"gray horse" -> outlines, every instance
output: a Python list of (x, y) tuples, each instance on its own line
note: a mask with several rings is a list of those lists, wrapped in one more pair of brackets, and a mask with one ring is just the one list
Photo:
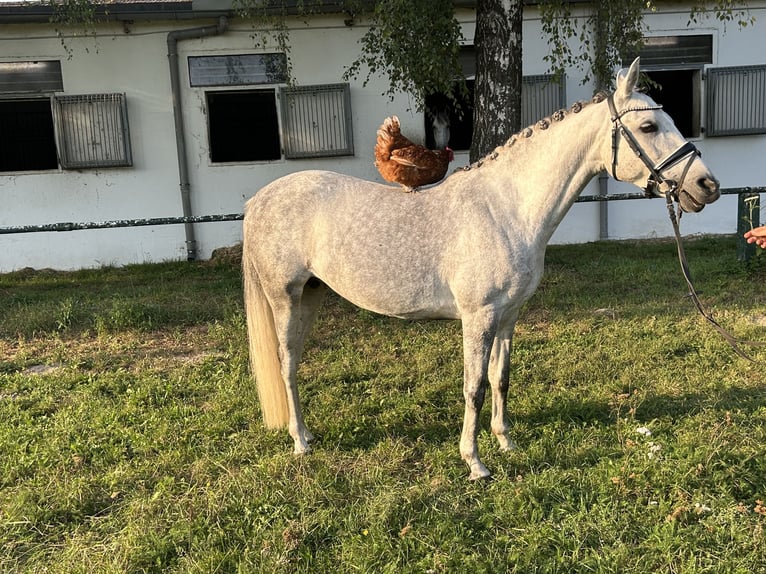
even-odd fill
[(389, 316), (411, 319), (459, 319), (463, 330), (465, 412), (460, 442), (460, 454), (470, 468), (470, 480), (490, 476), (478, 455), (477, 442), (479, 415), (488, 383), (492, 391), (491, 429), (503, 451), (513, 448), (506, 411), (512, 337), (521, 306), (536, 290), (543, 272), (545, 250), (553, 232), (588, 182), (606, 168), (617, 178), (639, 185), (651, 183), (656, 194), (671, 193), (685, 212), (696, 212), (719, 197), (718, 183), (690, 143), (686, 142), (671, 120), (650, 97), (635, 91), (639, 70), (638, 58), (625, 74), (619, 74), (614, 94), (560, 111), (517, 134), (471, 168), (454, 173), (438, 185), (414, 194), (404, 194), (388, 186), (328, 171), (304, 171), (283, 177), (264, 187), (247, 203), (244, 224), (243, 270), (251, 362), (267, 427), (288, 427), (296, 455), (308, 452), (312, 436), (304, 424), (298, 397), (296, 374), (304, 343), (321, 300), (328, 288), (360, 307)]

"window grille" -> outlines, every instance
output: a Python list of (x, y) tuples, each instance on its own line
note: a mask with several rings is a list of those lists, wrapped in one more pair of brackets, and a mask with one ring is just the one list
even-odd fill
[(559, 83), (555, 82), (552, 75), (534, 75), (523, 77), (522, 83), (521, 122), (522, 126), (530, 125), (560, 109), (566, 105), (565, 82), (563, 77)]
[(349, 83), (284, 88), (280, 91), (284, 154), (287, 159), (354, 155)]
[(766, 65), (717, 68), (707, 69), (707, 91), (706, 96), (707, 118), (706, 135), (711, 136), (722, 136), (756, 134), (766, 134)]
[(54, 96), (53, 106), (57, 132), (59, 158), (62, 168), (84, 168), (132, 166), (132, 160), (129, 136), (125, 94), (94, 94), (96, 95)]

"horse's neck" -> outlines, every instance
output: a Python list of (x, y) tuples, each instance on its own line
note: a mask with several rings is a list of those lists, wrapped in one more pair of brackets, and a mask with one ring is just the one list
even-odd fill
[(603, 105), (592, 104), (586, 106), (578, 113), (569, 112), (563, 120), (550, 123), (547, 129), (535, 127), (530, 137), (518, 136), (516, 141), (495, 160), (495, 165), (486, 172), (486, 177), (506, 184), (494, 187), (499, 195), (498, 203), (507, 205), (511, 225), (523, 222), (526, 229), (533, 230), (535, 236), (547, 243), (561, 220), (589, 181), (604, 168), (602, 148), (605, 135), (604, 110)]

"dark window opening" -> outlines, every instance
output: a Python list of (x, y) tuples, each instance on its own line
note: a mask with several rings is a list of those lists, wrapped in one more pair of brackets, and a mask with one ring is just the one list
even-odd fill
[(685, 138), (700, 137), (699, 84), (699, 70), (693, 69), (678, 69), (665, 71), (646, 71), (646, 74), (651, 81), (646, 89), (647, 94), (658, 103), (662, 105), (665, 112), (669, 114), (677, 127)]
[(275, 90), (258, 90), (256, 91), (207, 92), (207, 102), (210, 148), (210, 156), (212, 163), (275, 160), (281, 158), (281, 149)]
[(49, 98), (27, 100), (12, 100), (0, 101), (0, 168), (0, 172), (46, 170), (58, 168), (52, 111)]
[[(447, 146), (456, 151), (465, 151), (470, 150), (473, 131), (473, 108), (475, 81), (471, 79), (466, 81), (468, 93), (465, 99), (461, 101), (459, 107), (452, 102), (443, 94), (433, 94), (425, 98), (426, 146), (430, 149), (435, 149)], [(449, 131), (445, 144), (439, 132), (439, 126), (443, 124), (446, 118)]]
[[(432, 149), (442, 148), (446, 145), (457, 152), (470, 150), (472, 141), (475, 86), (475, 79), (466, 79), (467, 93), (464, 99), (456, 103), (443, 94), (433, 94), (425, 98), (425, 122), (426, 146)], [(521, 104), (521, 127), (530, 125), (547, 116), (566, 105), (565, 78), (561, 78), (559, 82), (555, 82), (551, 75), (530, 75), (522, 77)]]

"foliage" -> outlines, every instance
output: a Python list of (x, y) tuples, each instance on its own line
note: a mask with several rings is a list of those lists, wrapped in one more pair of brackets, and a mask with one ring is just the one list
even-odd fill
[[(737, 358), (687, 301), (672, 242), (652, 241), (549, 247), (542, 285), (522, 313), (516, 334), (510, 403), (516, 452), (500, 453), (489, 431), (486, 403), (479, 445), (495, 479), (471, 484), (457, 447), (462, 411), (460, 325), (454, 322), (411, 322), (382, 318), (330, 296), (307, 343), (299, 378), (307, 423), (318, 439), (314, 452), (295, 458), (287, 434), (261, 427), (256, 392), (249, 380), (239, 266), (235, 263), (171, 263), (65, 273), (24, 271), (0, 276), (0, 571), (24, 574), (274, 572), (368, 572), (709, 573), (766, 573), (766, 459), (766, 399), (762, 368)], [(700, 238), (686, 245), (694, 276), (716, 318), (742, 338), (763, 339), (766, 333), (752, 318), (764, 319), (764, 259), (744, 267), (737, 263), (733, 238)]]
[[(609, 87), (613, 79), (613, 69), (621, 66), (626, 55), (639, 53), (644, 37), (643, 13), (657, 11), (659, 2), (649, 0), (616, 0), (608, 2), (592, 2), (584, 7), (577, 5), (573, 10), (573, 4), (565, 0), (544, 0), (540, 5), (543, 30), (549, 38), (550, 53), (545, 57), (553, 74), (560, 76), (568, 68), (578, 69), (584, 73), (583, 84), (595, 79), (599, 89)], [(749, 14), (745, 2), (734, 2), (730, 0), (717, 0), (713, 3), (702, 0), (696, 0), (690, 10), (689, 21), (696, 23), (711, 15), (724, 22), (736, 22), (740, 28), (752, 23), (755, 19)], [(574, 39), (577, 43), (577, 48), (574, 52), (568, 43)]]
[[(366, 68), (365, 83), (378, 74), (384, 74), (390, 82), (385, 94), (391, 97), (402, 92), (411, 95), (418, 110), (422, 108), (424, 97), (434, 93), (444, 93), (458, 106), (466, 90), (458, 56), (462, 35), (459, 24), (454, 17), (453, 3), (448, 0), (380, 0), (373, 2), (347, 0), (344, 8), (351, 16), (350, 21), (360, 17), (369, 19), (370, 27), (361, 42), (361, 53), (345, 71), (345, 79), (359, 77)], [(626, 55), (638, 53), (644, 38), (643, 15), (648, 11), (657, 11), (659, 2), (650, 0), (621, 0), (573, 4), (565, 0), (543, 0), (540, 4), (542, 25), (551, 49), (545, 57), (553, 74), (560, 76), (568, 67), (583, 71), (583, 84), (594, 79), (599, 89), (611, 87), (614, 69), (621, 66)], [(261, 44), (266, 37), (271, 37), (282, 52), (289, 54), (289, 33), (284, 22), (289, 8), (307, 18), (321, 10), (322, 2), (274, 0), (263, 2), (256, 0), (234, 0), (240, 14), (271, 30), (254, 36)], [(723, 22), (734, 22), (741, 28), (753, 23), (754, 17), (748, 13), (746, 2), (695, 0), (689, 9), (689, 22), (698, 23), (710, 15)], [(573, 50), (569, 43), (576, 39), (577, 49)]]
[(96, 26), (98, 21), (97, 12), (97, 7), (102, 7), (104, 15), (108, 15), (108, 8), (92, 0), (43, 0), (43, 3), (51, 7), (53, 12), (50, 20), (56, 27), (56, 33), (69, 59), (73, 57), (74, 53), (69, 40), (69, 36), (91, 36), (96, 39)]
[[(360, 53), (344, 71), (345, 80), (363, 76), (365, 85), (374, 77), (384, 76), (389, 80), (385, 94), (392, 98), (399, 93), (409, 94), (416, 109), (423, 109), (426, 96), (439, 93), (446, 94), (457, 110), (468, 92), (459, 59), (462, 32), (451, 0), (346, 0), (333, 4), (332, 10), (342, 9), (348, 16), (349, 25), (358, 20), (367, 20), (369, 27), (360, 42)], [(564, 0), (543, 0), (540, 5), (543, 30), (549, 39), (550, 51), (545, 58), (554, 74), (561, 75), (565, 69), (573, 67), (584, 72), (583, 84), (594, 79), (599, 89), (608, 88), (613, 80), (613, 71), (627, 54), (637, 52), (643, 40), (643, 13), (657, 9), (658, 2), (650, 0), (616, 0), (609, 2), (571, 3)], [(287, 83), (293, 83), (288, 16), (298, 16), (306, 20), (329, 9), (323, 0), (233, 0), (233, 7), (239, 15), (252, 23), (252, 37), (257, 48), (274, 49), (285, 54)], [(744, 2), (695, 0), (690, 9), (690, 23), (712, 15), (720, 20), (745, 26), (753, 21)], [(64, 26), (83, 25), (86, 32), (94, 30), (97, 3), (92, 0), (44, 0), (54, 7), (53, 21)], [(494, 121), (493, 114), (478, 105), (475, 114), (480, 118), (488, 118), (484, 126), (477, 122), (477, 130), (490, 141), (498, 135), (483, 133), (500, 123)], [(497, 92), (484, 99), (484, 105), (502, 98), (504, 86), (485, 86), (490, 92), (496, 88)], [(479, 157), (493, 146), (489, 144), (472, 148), (472, 157)], [(72, 55), (63, 33), (58, 31), (67, 52)], [(574, 39), (579, 43), (574, 51), (568, 43)], [(481, 59), (485, 63), (494, 61), (486, 54)], [(503, 137), (509, 131), (503, 124)]]
[(720, 21), (725, 23), (727, 22), (736, 23), (740, 28), (752, 25), (755, 21), (755, 17), (750, 14), (747, 8), (747, 1), (737, 2), (730, 0), (715, 0), (713, 3), (705, 0), (696, 0), (691, 9), (690, 16), (690, 22), (698, 23), (703, 19), (711, 15)]
[[(572, 11), (572, 4), (566, 0), (549, 0), (540, 4), (543, 30), (549, 37), (550, 53), (544, 58), (550, 65), (550, 70), (559, 77), (569, 68), (579, 69), (584, 72), (583, 84), (593, 79), (603, 88), (612, 80), (612, 72), (617, 64), (621, 63), (621, 55), (628, 52), (637, 52), (643, 40), (643, 26), (642, 17), (648, 3), (644, 0), (622, 0), (610, 2), (594, 2), (587, 11), (585, 18), (576, 18)], [(577, 42), (576, 52), (571, 49), (569, 41), (574, 38)]]
[[(232, 0), (232, 7), (239, 16), (252, 23), (252, 31), (251, 36), (255, 47), (263, 50), (274, 49), (281, 53), (285, 54), (285, 69), (281, 71), (288, 79), (288, 83), (293, 84), (292, 65), (290, 43), (290, 36), (287, 21), (287, 17), (289, 13), (288, 2), (269, 0), (265, 1), (255, 0)], [(295, 9), (304, 16), (308, 16), (312, 10), (313, 2), (308, 6), (301, 0), (299, 0)]]
[(361, 41), (361, 54), (347, 69), (343, 76), (347, 79), (361, 75), (363, 67), (367, 69), (365, 84), (375, 75), (382, 73), (388, 77), (389, 85), (386, 94), (392, 98), (397, 94), (403, 92), (411, 95), (417, 108), (422, 109), (426, 96), (438, 93), (445, 94), (456, 104), (462, 99), (466, 91), (459, 55), (462, 33), (460, 25), (455, 16), (451, 0), (382, 0), (375, 3), (374, 10), (370, 16), (371, 25)]
[[(389, 81), (385, 94), (392, 98), (402, 92), (410, 95), (418, 109), (422, 109), (425, 97), (434, 93), (445, 93), (456, 103), (466, 91), (458, 56), (462, 37), (460, 26), (455, 18), (452, 0), (382, 0), (375, 2), (365, 2), (361, 0), (349, 0), (342, 4), (351, 24), (357, 20), (366, 20), (371, 24), (360, 42), (360, 54), (345, 69), (344, 76), (346, 80), (363, 76), (365, 85), (376, 75), (385, 75)], [(234, 6), (240, 16), (253, 23), (253, 38), (258, 46), (264, 48), (271, 44), (289, 57), (290, 51), (289, 31), (286, 22), (288, 15), (292, 14), (307, 20), (321, 12), (324, 6), (322, 2), (275, 0), (264, 2), (253, 0), (234, 0)]]

